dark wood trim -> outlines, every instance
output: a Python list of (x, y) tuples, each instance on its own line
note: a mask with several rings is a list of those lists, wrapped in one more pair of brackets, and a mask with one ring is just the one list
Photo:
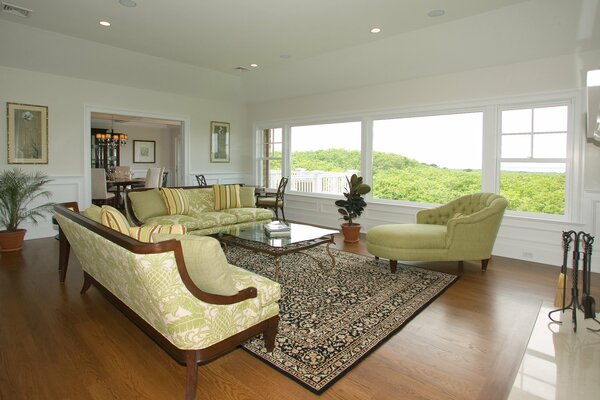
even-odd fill
[[(274, 347), (274, 342), (278, 326), (279, 318), (278, 314), (247, 329), (206, 348), (190, 350), (179, 349), (174, 345), (152, 326), (137, 314), (105, 287), (84, 270), (84, 284), (81, 293), (85, 293), (90, 285), (94, 285), (111, 303), (153, 340), (178, 363), (186, 366), (187, 381), (186, 386), (186, 399), (194, 399), (196, 391), (196, 364), (205, 363), (232, 350), (249, 339), (261, 333), (264, 335), (266, 348), (272, 351)], [(188, 397), (192, 392), (194, 396)]]
[[(59, 262), (58, 264), (59, 280), (62, 284), (65, 281), (70, 253), (70, 245), (63, 232), (58, 224), (59, 230), (58, 236), (59, 240)], [(67, 202), (59, 204), (67, 209), (71, 209), (78, 213), (79, 213), (79, 208), (77, 202)]]
[[(229, 296), (225, 296), (204, 292), (194, 284), (190, 277), (186, 267), (180, 242), (176, 240), (170, 240), (157, 243), (144, 243), (130, 237), (96, 222), (76, 212), (70, 210), (61, 204), (57, 204), (54, 208), (57, 213), (65, 217), (131, 252), (138, 254), (155, 254), (173, 251), (177, 262), (177, 267), (185, 286), (194, 296), (200, 300), (208, 303), (221, 305), (237, 303), (246, 299), (256, 297), (256, 288), (247, 288), (240, 291), (235, 295)], [(66, 270), (69, 265), (64, 252), (59, 257), (59, 270), (64, 270), (66, 275)], [(67, 242), (62, 244), (66, 247), (69, 246)], [(62, 240), (67, 241), (66, 237)]]
[(485, 272), (487, 269), (488, 264), (490, 259), (489, 258), (487, 259), (481, 260), (481, 270)]

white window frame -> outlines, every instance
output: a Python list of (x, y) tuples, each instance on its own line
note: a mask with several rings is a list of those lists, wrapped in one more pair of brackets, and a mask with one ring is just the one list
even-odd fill
[[(382, 111), (374, 110), (337, 115), (280, 120), (255, 124), (257, 151), (256, 156), (260, 157), (261, 136), (262, 129), (283, 128), (283, 146), (282, 173), (289, 177), (290, 147), (290, 134), (292, 126), (298, 126), (362, 121), (361, 174), (367, 182), (372, 182), (373, 138), (373, 120), (477, 112), (483, 112), (482, 163), (482, 191), (499, 193), (500, 179), (500, 126), (501, 110), (524, 108), (528, 107), (535, 108), (560, 104), (568, 106), (567, 146), (565, 188), (565, 215), (559, 215), (513, 211), (507, 210), (505, 215), (513, 218), (540, 221), (581, 223), (581, 202), (583, 186), (582, 173), (585, 138), (581, 118), (574, 118), (582, 113), (585, 102), (585, 93), (577, 90), (569, 90), (545, 94), (516, 96), (468, 101), (452, 104), (444, 104), (432, 106), (407, 107)], [(370, 193), (365, 196), (368, 202), (379, 204), (399, 205), (417, 208), (428, 207), (432, 204), (412, 202), (401, 200), (385, 200), (373, 199)], [(309, 193), (312, 197), (335, 198), (331, 194)], [(256, 167), (256, 176), (259, 177), (261, 161), (257, 159), (255, 163)], [(306, 195), (306, 193), (290, 191), (291, 194)]]
[(523, 218), (570, 222), (579, 222), (581, 210), (580, 201), (582, 188), (581, 179), (581, 161), (583, 153), (583, 141), (580, 135), (574, 134), (582, 128), (575, 120), (574, 115), (580, 108), (579, 96), (572, 91), (568, 95), (546, 96), (539, 96), (524, 98), (514, 102), (506, 101), (496, 107), (495, 129), (496, 145), (496, 171), (494, 191), (499, 194), (500, 186), (500, 162), (525, 162), (538, 163), (563, 162), (563, 159), (538, 159), (534, 158), (524, 159), (502, 158), (501, 152), (502, 128), (501, 120), (503, 111), (540, 108), (558, 106), (567, 106), (567, 141), (566, 155), (564, 161), (566, 165), (565, 176), (565, 206), (563, 215), (511, 210), (506, 210), (505, 215)]

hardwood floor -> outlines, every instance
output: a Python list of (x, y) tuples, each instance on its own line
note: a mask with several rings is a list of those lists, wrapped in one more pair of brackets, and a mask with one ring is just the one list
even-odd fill
[[(505, 399), (509, 392), (542, 300), (553, 299), (559, 268), (500, 257), (493, 257), (486, 273), (481, 273), (479, 262), (466, 262), (460, 279), (397, 334), (393, 336), (321, 396), (315, 395), (239, 348), (199, 368), (198, 399), (417, 399)], [(176, 363), (93, 288), (84, 295), (79, 294), (82, 282), (82, 269), (72, 254), (65, 284), (59, 284), (57, 268), (58, 241), (48, 238), (27, 241), (22, 252), (0, 255), (0, 400), (34, 399), (180, 399), (184, 397), (185, 368)], [(425, 267), (454, 274), (458, 272), (456, 263), (425, 263)], [(338, 249), (365, 254), (364, 240), (354, 245), (346, 245), (337, 237)], [(600, 299), (599, 276), (594, 273), (592, 295)]]

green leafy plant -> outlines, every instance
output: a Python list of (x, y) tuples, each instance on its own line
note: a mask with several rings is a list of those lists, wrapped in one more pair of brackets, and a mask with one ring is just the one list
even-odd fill
[(341, 214), (343, 219), (348, 222), (349, 225), (354, 225), (353, 219), (359, 218), (367, 205), (363, 197), (363, 196), (371, 191), (371, 187), (363, 182), (363, 178), (353, 174), (350, 178), (346, 177), (347, 183), (346, 191), (343, 194), (346, 200), (338, 200), (334, 203), (338, 207), (338, 212)]
[(18, 168), (0, 171), (0, 226), (5, 227), (6, 231), (16, 231), (21, 222), (29, 220), (36, 224), (43, 214), (49, 211), (54, 203), (47, 203), (37, 206), (31, 207), (32, 202), (40, 198), (49, 198), (53, 194), (49, 191), (43, 190), (43, 186), (51, 181), (46, 174), (41, 172), (27, 173)]

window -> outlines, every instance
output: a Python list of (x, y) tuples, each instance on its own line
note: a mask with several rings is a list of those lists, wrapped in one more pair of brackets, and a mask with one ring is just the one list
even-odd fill
[(557, 106), (524, 108), (505, 110), (501, 111), (501, 124), (500, 193), (509, 200), (508, 210), (564, 215), (565, 207), (567, 151), (568, 105)]
[(282, 128), (271, 128), (262, 130), (262, 147), (260, 160), (261, 166), (261, 181), (258, 183), (264, 187), (276, 189), (282, 175), (282, 145), (283, 141)]
[(403, 200), (430, 203), (445, 203), (462, 195), (480, 191), (482, 186), (482, 157), (483, 113), (479, 112), (436, 115), (379, 120), (373, 121), (373, 197), (378, 199)]
[(303, 192), (341, 194), (346, 184), (346, 177), (354, 173), (360, 173), (361, 165), (361, 122), (345, 122), (319, 125), (295, 126), (291, 127), (291, 175), (290, 184), (291, 190)]

